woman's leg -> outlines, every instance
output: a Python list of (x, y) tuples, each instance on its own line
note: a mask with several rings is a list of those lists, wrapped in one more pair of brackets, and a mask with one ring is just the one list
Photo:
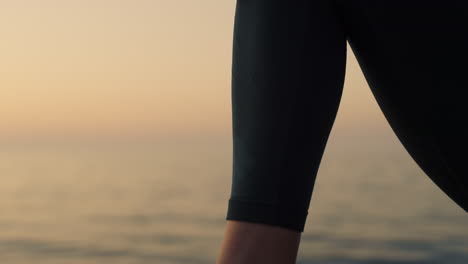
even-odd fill
[(316, 175), (340, 102), (344, 82), (346, 57), (346, 39), (337, 14), (330, 0), (305, 0), (293, 1), (271, 0), (237, 0), (235, 19), (233, 51), (232, 82), (233, 169), (231, 194), (227, 211), (227, 226), (217, 264), (244, 263), (294, 264), (297, 255), (301, 232), (303, 232)]
[(439, 188), (464, 210), (468, 211), (468, 168), (466, 161), (468, 146), (468, 117), (467, 98), (463, 96), (468, 89), (468, 23), (466, 19), (468, 15), (468, 2), (463, 0), (433, 1), (417, 1), (395, 0), (390, 1), (357, 0), (343, 1), (345, 13), (344, 18), (349, 42), (373, 93), (384, 115), (399, 139), (414, 160)]

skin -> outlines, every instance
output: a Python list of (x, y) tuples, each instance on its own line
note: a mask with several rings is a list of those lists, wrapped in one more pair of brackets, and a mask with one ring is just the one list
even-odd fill
[(227, 224), (225, 230), (224, 237), (216, 264), (293, 264), (296, 262), (301, 236), (302, 233), (281, 227), (270, 225), (240, 221), (227, 220)]

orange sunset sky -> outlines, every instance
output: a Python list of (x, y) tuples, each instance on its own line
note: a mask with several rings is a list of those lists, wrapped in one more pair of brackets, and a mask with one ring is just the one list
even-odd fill
[[(65, 135), (84, 134), (195, 133), (231, 133), (230, 79), (232, 43), (235, 1), (205, 0), (201, 1), (185, 0), (172, 1), (160, 0), (1, 0), (0, 5), (0, 35), (0, 138), (5, 139), (20, 135), (60, 134)], [(344, 92), (334, 129), (342, 131), (358, 131), (364, 127), (388, 132), (389, 128), (366, 83), (353, 54), (348, 46), (348, 62)]]

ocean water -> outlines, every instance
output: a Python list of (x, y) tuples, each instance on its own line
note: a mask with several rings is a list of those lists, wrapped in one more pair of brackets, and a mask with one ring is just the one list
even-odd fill
[[(230, 138), (197, 140), (188, 138), (181, 140), (102, 144), (68, 144), (16, 145), (1, 146), (0, 155), (0, 262), (9, 264), (70, 263), (150, 263), (155, 264), (214, 263), (218, 255), (224, 230), (226, 209), (230, 188), (232, 158)], [(332, 136), (327, 146), (316, 182), (305, 230), (303, 234), (297, 262), (303, 264), (412, 263), (468, 263), (468, 216), (430, 181), (396, 141), (380, 145), (363, 144), (353, 140), (353, 146), (341, 143)]]

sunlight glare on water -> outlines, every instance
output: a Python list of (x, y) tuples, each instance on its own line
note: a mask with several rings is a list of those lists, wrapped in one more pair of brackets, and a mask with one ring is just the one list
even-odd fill
[[(172, 263), (215, 263), (224, 230), (227, 201), (230, 189), (231, 165), (231, 142), (228, 138), (222, 141), (211, 140), (199, 141), (182, 140), (164, 143), (157, 141), (145, 144), (134, 144), (70, 147), (4, 147), (0, 153), (0, 173), (3, 177), (0, 189), (0, 260), (4, 263), (16, 264), (37, 263)], [(437, 188), (422, 172), (401, 147), (387, 148), (361, 146), (350, 151), (343, 151), (343, 146), (331, 139), (324, 155), (316, 183), (297, 263), (308, 264), (342, 263), (346, 264), (369, 263), (468, 263), (468, 244), (467, 215)]]

